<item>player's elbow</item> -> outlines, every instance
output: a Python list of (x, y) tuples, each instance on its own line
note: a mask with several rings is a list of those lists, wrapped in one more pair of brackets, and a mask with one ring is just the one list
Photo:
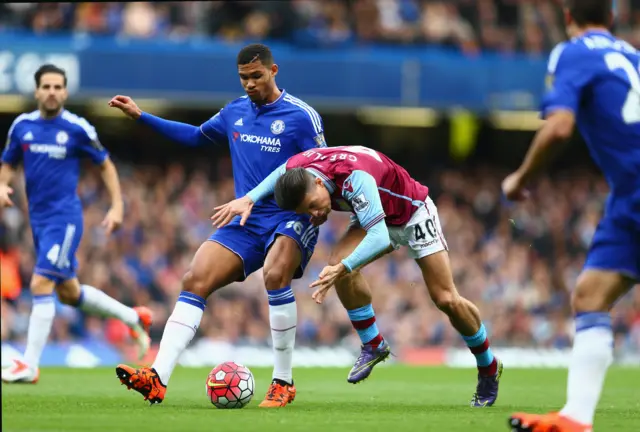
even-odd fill
[(567, 141), (572, 137), (573, 133), (573, 124), (561, 123), (554, 128), (553, 133), (555, 140), (560, 141)]
[(565, 141), (569, 140), (572, 136), (574, 131), (575, 121), (573, 114), (568, 112), (563, 112), (553, 115), (549, 120), (549, 124), (550, 132), (552, 136), (554, 141)]

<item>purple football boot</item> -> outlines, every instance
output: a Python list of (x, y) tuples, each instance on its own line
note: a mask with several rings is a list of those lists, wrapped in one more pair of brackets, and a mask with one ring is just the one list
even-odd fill
[(390, 346), (384, 340), (376, 349), (369, 345), (362, 346), (360, 354), (348, 376), (348, 382), (355, 384), (369, 377), (373, 369), (377, 364), (385, 361), (391, 353)]
[(496, 402), (498, 395), (499, 383), (503, 370), (503, 364), (500, 360), (496, 358), (497, 362), (497, 374), (489, 376), (478, 375), (478, 382), (476, 392), (473, 396), (471, 402), (471, 407), (490, 407)]

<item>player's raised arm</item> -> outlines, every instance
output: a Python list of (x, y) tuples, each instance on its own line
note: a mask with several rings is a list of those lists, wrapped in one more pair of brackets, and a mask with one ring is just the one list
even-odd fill
[(547, 90), (542, 101), (541, 116), (547, 120), (536, 135), (522, 164), (518, 170), (506, 178), (502, 185), (503, 192), (508, 199), (515, 200), (526, 198), (527, 194), (525, 188), (528, 183), (541, 171), (555, 154), (557, 149), (556, 143), (568, 140), (573, 133), (575, 122), (575, 114), (579, 107), (584, 88), (590, 83), (594, 76), (593, 67), (594, 60), (588, 49), (570, 42), (559, 44), (552, 52), (548, 63)]
[(130, 118), (147, 125), (162, 135), (183, 145), (192, 147), (204, 145), (211, 143), (223, 142), (226, 138), (226, 125), (221, 114), (222, 110), (202, 125), (199, 127), (184, 123), (164, 119), (142, 111), (130, 97), (117, 95), (109, 103), (110, 107), (117, 108)]
[(232, 201), (226, 204), (214, 208), (214, 215), (211, 216), (212, 224), (218, 228), (225, 226), (232, 221), (235, 216), (242, 215), (240, 225), (243, 226), (250, 215), (253, 205), (257, 202), (274, 193), (276, 182), (286, 171), (286, 161), (268, 176), (255, 188), (248, 192), (246, 196)]

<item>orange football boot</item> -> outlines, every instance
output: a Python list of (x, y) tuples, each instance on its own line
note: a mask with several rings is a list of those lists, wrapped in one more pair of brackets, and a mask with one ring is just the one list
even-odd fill
[(552, 413), (544, 415), (540, 415), (521, 413), (517, 413), (512, 415), (509, 421), (509, 425), (513, 432), (593, 432), (592, 426), (579, 423), (574, 420), (568, 418), (557, 413)]
[(152, 404), (160, 404), (164, 399), (166, 391), (166, 387), (161, 381), (157, 373), (154, 368), (143, 367), (138, 370), (123, 364), (116, 366), (116, 373), (121, 383), (129, 389), (133, 389), (144, 396), (144, 400), (148, 400)]
[(276, 408), (283, 407), (294, 401), (296, 394), (296, 389), (294, 385), (280, 380), (274, 379), (271, 384), (268, 390), (264, 400), (260, 403), (259, 407), (266, 408)]

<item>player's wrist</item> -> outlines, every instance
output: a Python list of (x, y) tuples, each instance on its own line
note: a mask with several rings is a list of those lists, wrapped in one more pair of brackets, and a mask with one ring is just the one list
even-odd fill
[(124, 208), (124, 204), (123, 200), (116, 200), (112, 202), (111, 207), (112, 210), (122, 211)]
[(341, 266), (341, 273), (351, 273), (352, 271), (352, 267), (347, 263), (346, 258), (342, 260), (341, 261), (338, 265)]

